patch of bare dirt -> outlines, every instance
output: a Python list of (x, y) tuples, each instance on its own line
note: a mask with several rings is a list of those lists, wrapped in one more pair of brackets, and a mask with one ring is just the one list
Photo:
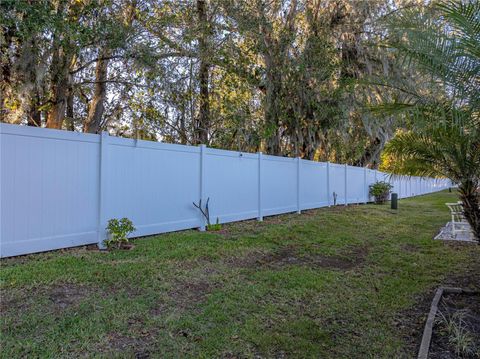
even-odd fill
[(29, 303), (29, 298), (32, 298), (31, 291), (28, 295), (23, 292), (19, 293), (11, 294), (7, 289), (0, 289), (0, 315), (4, 315), (6, 313), (10, 311), (14, 312), (15, 311), (24, 311), (28, 309)]
[(155, 317), (162, 316), (166, 314), (168, 312), (169, 308), (167, 303), (159, 300), (159, 301), (156, 302), (154, 307), (149, 310), (150, 314)]
[(143, 317), (133, 316), (127, 320), (128, 330), (120, 332), (116, 331), (112, 331), (108, 333), (103, 337), (101, 342), (97, 344), (95, 350), (102, 358), (119, 357), (120, 352), (120, 357), (142, 359), (151, 358), (151, 348), (158, 338), (159, 328), (146, 328)]
[[(159, 296), (158, 300), (150, 311), (153, 316), (160, 316), (164, 315), (173, 308), (180, 311), (193, 309), (200, 306), (199, 304), (204, 303), (210, 293), (223, 285), (215, 280), (215, 275), (220, 272), (219, 268), (215, 265), (217, 263), (210, 258), (199, 257), (193, 260), (184, 260), (175, 262), (174, 268), (181, 269), (177, 278), (171, 285), (171, 288), (166, 291), (163, 296)], [(185, 271), (188, 271), (188, 279), (184, 279)]]
[(106, 340), (106, 345), (99, 350), (107, 353), (116, 353), (133, 354), (136, 359), (145, 359), (150, 358), (150, 354), (148, 349), (150, 345), (154, 342), (155, 338), (153, 333), (145, 331), (146, 332), (139, 333), (140, 335), (134, 337), (114, 332), (108, 333)]
[(288, 266), (305, 266), (315, 268), (321, 268), (341, 270), (350, 270), (361, 265), (365, 260), (368, 250), (363, 247), (357, 247), (351, 252), (341, 256), (329, 256), (321, 254), (300, 254), (295, 246), (291, 245), (282, 248), (275, 252), (266, 254), (259, 251), (251, 252), (244, 256), (238, 257), (232, 257), (225, 260), (225, 262), (228, 266), (236, 268), (268, 268), (279, 269)]
[(174, 287), (168, 294), (170, 298), (175, 304), (175, 308), (180, 309), (190, 309), (202, 303), (206, 300), (208, 296), (218, 285), (213, 284), (205, 280), (198, 280), (200, 281), (184, 282), (178, 282)]
[(260, 266), (260, 262), (262, 258), (264, 258), (266, 254), (263, 252), (258, 250), (254, 250), (246, 253), (246, 254), (239, 256), (235, 256), (227, 257), (223, 259), (223, 263), (228, 267), (233, 268), (246, 268), (244, 269), (254, 268)]
[(73, 284), (64, 284), (53, 287), (49, 291), (49, 298), (58, 309), (64, 309), (77, 304), (82, 300), (87, 297), (92, 293), (92, 288), (85, 286), (81, 286)]
[(7, 289), (0, 292), (0, 313), (4, 313), (12, 311), (23, 311), (27, 310), (32, 306), (36, 305), (38, 298), (42, 297), (46, 298), (51, 303), (54, 310), (63, 310), (72, 306), (76, 305), (85, 298), (89, 297), (93, 293), (98, 291), (96, 289), (88, 286), (68, 283), (45, 287), (35, 287), (9, 293)]

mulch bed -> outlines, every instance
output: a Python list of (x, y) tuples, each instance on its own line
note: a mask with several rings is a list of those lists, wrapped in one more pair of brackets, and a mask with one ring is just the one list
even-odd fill
[[(439, 310), (433, 330), (432, 342), (430, 346), (429, 357), (433, 359), (474, 358), (480, 358), (480, 293), (467, 294), (463, 293), (459, 294), (445, 294), (439, 306)], [(451, 329), (447, 323), (455, 323), (456, 329)]]

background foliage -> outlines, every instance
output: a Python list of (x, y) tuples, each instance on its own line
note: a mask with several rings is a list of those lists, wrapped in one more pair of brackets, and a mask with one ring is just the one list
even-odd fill
[(377, 167), (382, 147), (405, 122), (401, 116), (373, 113), (364, 108), (398, 97), (393, 89), (371, 85), (373, 79), (391, 78), (436, 95), (446, 90), (425, 84), (414, 68), (398, 62), (395, 53), (379, 44), (393, 34), (381, 19), (405, 7), (422, 8), (421, 0), (275, 0), (271, 1), (211, 0), (172, 1), (166, 0), (4, 0), (1, 4), (0, 64), (1, 70), (0, 121), (88, 132), (107, 130), (115, 135), (186, 144), (206, 143), (211, 146), (246, 151), (255, 151)]

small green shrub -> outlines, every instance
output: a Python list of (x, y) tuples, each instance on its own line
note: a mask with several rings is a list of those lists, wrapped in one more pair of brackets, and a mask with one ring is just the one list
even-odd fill
[(207, 231), (217, 231), (221, 230), (222, 226), (219, 222), (219, 219), (218, 216), (215, 224), (208, 224), (206, 228), (207, 228)]
[(104, 241), (104, 244), (110, 249), (119, 248), (128, 243), (128, 235), (136, 230), (131, 220), (127, 218), (123, 218), (119, 220), (117, 219), (110, 219), (106, 228), (109, 234), (109, 238)]
[(370, 196), (373, 196), (375, 200), (375, 203), (379, 204), (383, 204), (387, 201), (393, 187), (390, 183), (382, 181), (379, 181), (369, 186), (369, 192)]

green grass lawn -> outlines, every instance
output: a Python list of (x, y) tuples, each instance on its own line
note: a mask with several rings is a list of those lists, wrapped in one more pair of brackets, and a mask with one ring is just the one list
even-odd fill
[(85, 356), (112, 357), (219, 357), (234, 358), (267, 357), (384, 358), (413, 357), (433, 290), (439, 284), (457, 284), (479, 288), (480, 245), (453, 245), (431, 240), (450, 216), (444, 203), (455, 201), (455, 194), (442, 193), (399, 201), (399, 212), (391, 211), (388, 206), (368, 205), (328, 208), (268, 218), (262, 223), (251, 221), (224, 226), (220, 233), (204, 233), (187, 231), (136, 240), (134, 250), (105, 253), (84, 248), (33, 255), (3, 260), (0, 272), (1, 284), (1, 356), (5, 358), (28, 357), (74, 357)]

